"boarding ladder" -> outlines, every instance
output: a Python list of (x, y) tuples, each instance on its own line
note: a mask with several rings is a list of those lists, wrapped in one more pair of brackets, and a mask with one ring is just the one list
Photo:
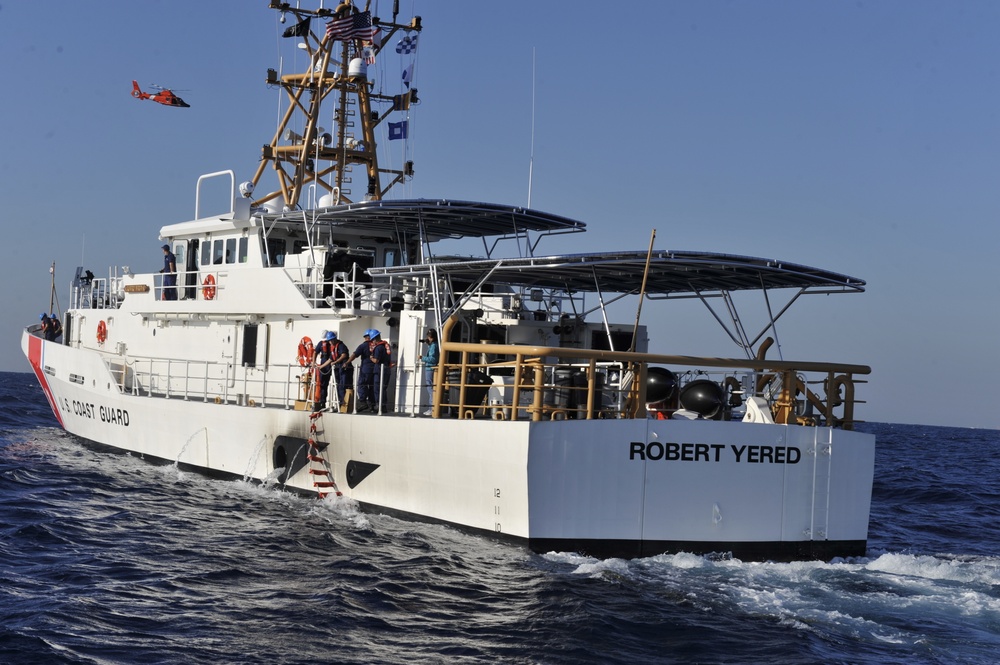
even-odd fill
[(318, 429), (317, 422), (322, 416), (322, 411), (313, 411), (310, 416), (310, 432), (307, 441), (309, 448), (307, 455), (309, 466), (308, 472), (313, 478), (313, 487), (317, 489), (318, 498), (324, 498), (333, 492), (338, 497), (343, 496), (333, 478), (332, 470), (327, 459), (321, 455), (321, 451), (316, 439)]

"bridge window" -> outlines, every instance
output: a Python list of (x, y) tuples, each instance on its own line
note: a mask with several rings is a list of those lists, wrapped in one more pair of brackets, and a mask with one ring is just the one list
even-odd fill
[(286, 250), (286, 241), (283, 239), (278, 239), (270, 238), (266, 240), (270, 266), (283, 266)]

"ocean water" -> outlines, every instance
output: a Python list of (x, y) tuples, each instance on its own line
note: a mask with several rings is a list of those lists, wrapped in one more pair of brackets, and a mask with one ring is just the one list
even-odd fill
[(629, 663), (996, 663), (1000, 652), (1000, 431), (882, 424), (864, 425), (879, 437), (868, 553), (862, 558), (829, 562), (753, 563), (680, 554), (635, 560), (597, 560), (568, 553), (533, 554), (522, 548), (450, 529), (359, 512), (346, 500), (304, 498), (242, 482), (211, 479), (123, 455), (98, 452), (58, 429), (32, 374), (0, 373), (0, 663)]

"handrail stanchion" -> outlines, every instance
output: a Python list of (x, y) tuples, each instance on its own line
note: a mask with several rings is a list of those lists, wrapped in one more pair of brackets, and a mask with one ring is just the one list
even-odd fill
[(587, 371), (588, 377), (586, 408), (587, 410), (585, 418), (588, 420), (593, 418), (596, 393), (596, 359), (590, 359)]
[(855, 403), (854, 390), (854, 383), (853, 376), (849, 373), (842, 376), (842, 383), (844, 387), (844, 395), (843, 399), (844, 409), (844, 416), (843, 423), (845, 429), (853, 430), (854, 424), (854, 407)]
[(468, 369), (468, 352), (463, 351), (461, 355), (461, 359), (459, 385), (458, 416), (459, 419), (465, 419), (466, 384), (466, 376)]
[(515, 355), (515, 366), (513, 382), (513, 387), (511, 407), (511, 420), (517, 420), (519, 416), (520, 393), (522, 377), (523, 355), (519, 353)]
[(835, 392), (835, 373), (831, 370), (827, 375), (825, 394), (825, 409), (824, 409), (826, 421), (828, 424), (834, 422), (834, 412), (835, 404), (834, 400)]
[(540, 363), (535, 369), (534, 378), (534, 392), (531, 419), (534, 421), (542, 421), (543, 401), (544, 363)]
[[(292, 366), (290, 365), (286, 365), (286, 379), (284, 383), (283, 396), (284, 408), (288, 411), (291, 407), (291, 402), (289, 398), (289, 388), (291, 384)], [(295, 390), (299, 390), (297, 386)]]

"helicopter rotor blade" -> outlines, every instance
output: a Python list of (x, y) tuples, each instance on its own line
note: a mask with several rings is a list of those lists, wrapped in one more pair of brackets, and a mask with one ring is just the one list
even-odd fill
[(187, 89), (181, 89), (164, 87), (156, 84), (150, 84), (149, 87), (152, 88), (163, 91), (167, 91), (168, 90), (175, 93), (180, 92), (187, 92), (191, 90)]

